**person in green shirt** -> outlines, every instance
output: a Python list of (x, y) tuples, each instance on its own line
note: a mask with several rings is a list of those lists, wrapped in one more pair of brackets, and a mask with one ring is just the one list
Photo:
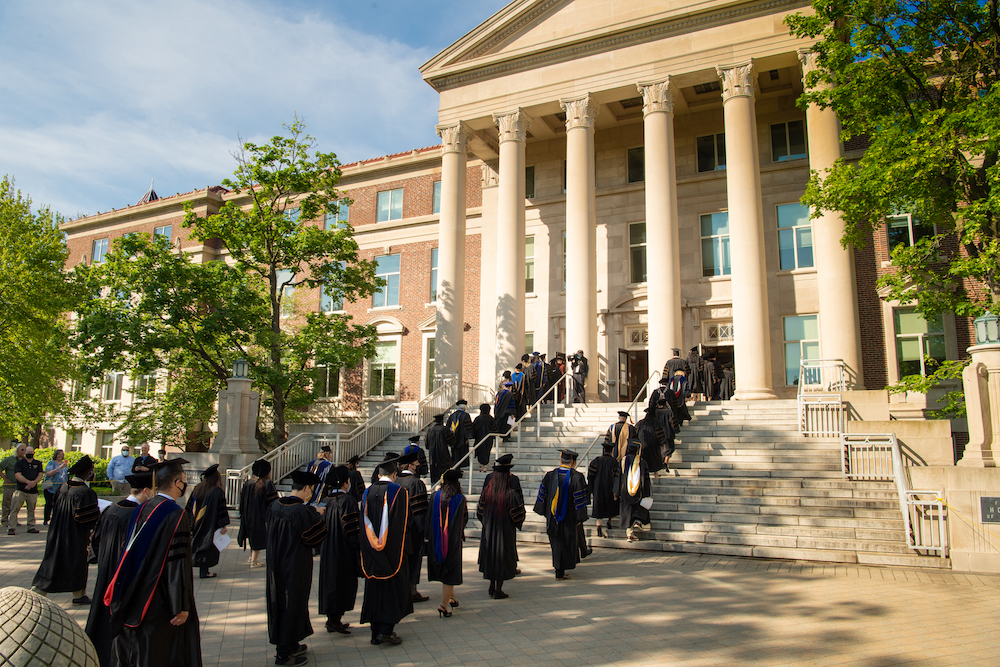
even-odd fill
[(0, 525), (6, 527), (12, 504), (12, 497), (16, 489), (15, 468), (18, 461), (24, 458), (27, 445), (14, 442), (15, 450), (15, 454), (6, 457), (0, 461), (0, 476), (2, 476), (2, 516), (0, 516)]

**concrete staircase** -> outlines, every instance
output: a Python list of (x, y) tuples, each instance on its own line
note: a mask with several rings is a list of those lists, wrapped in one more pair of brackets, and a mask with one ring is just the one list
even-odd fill
[[(592, 546), (849, 563), (946, 568), (951, 567), (949, 559), (920, 555), (907, 547), (895, 485), (890, 482), (858, 482), (841, 480), (838, 438), (806, 438), (798, 433), (796, 404), (793, 399), (758, 402), (701, 402), (691, 409), (693, 420), (681, 428), (670, 472), (652, 480), (654, 503), (651, 512), (651, 527), (634, 544), (624, 541), (624, 530), (613, 521), (609, 537), (597, 537), (593, 519), (584, 524)], [(542, 432), (535, 436), (533, 423), (522, 435), (520, 455), (513, 441), (504, 445), (502, 453), (515, 453), (515, 472), (521, 480), (529, 513), (519, 540), (547, 543), (542, 518), (530, 511), (542, 476), (558, 464), (557, 448), (568, 447), (581, 453), (616, 420), (622, 404), (597, 404), (569, 409), (564, 416), (551, 417), (551, 407), (544, 407)], [(401, 451), (407, 442), (406, 436), (394, 436), (368, 454), (361, 464), (366, 479), (385, 451)], [(474, 506), (483, 476), (477, 472), (470, 507)], [(467, 535), (478, 538), (479, 524), (473, 517)], [(600, 455), (599, 443), (590, 451), (590, 457)]]

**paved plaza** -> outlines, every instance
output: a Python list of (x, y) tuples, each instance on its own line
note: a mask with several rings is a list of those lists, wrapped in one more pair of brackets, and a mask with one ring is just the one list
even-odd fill
[[(441, 586), (424, 581), (419, 588), (433, 599), (421, 605), (395, 629), (405, 642), (400, 646), (372, 646), (368, 626), (357, 626), (362, 600), (344, 618), (356, 629), (351, 636), (326, 633), (315, 606), (318, 570), (314, 568), (312, 611), (315, 634), (306, 640), (311, 665), (454, 665), (498, 667), (502, 665), (701, 665), (859, 665), (881, 667), (892, 665), (1000, 665), (1000, 577), (908, 569), (825, 565), (812, 563), (598, 549), (573, 572), (573, 581), (555, 582), (547, 546), (519, 544), (522, 574), (504, 587), (511, 597), (499, 602), (488, 597), (476, 563), (478, 542), (468, 541), (464, 553), (466, 583), (455, 590), (461, 606), (450, 619), (439, 619), (435, 609)], [(273, 665), (273, 647), (267, 643), (263, 569), (250, 570), (245, 564), (247, 555), (233, 543), (223, 554), (216, 578), (195, 582), (205, 664)], [(42, 535), (0, 536), (0, 587), (11, 585), (29, 587), (44, 548), (44, 526)], [(88, 611), (70, 604), (70, 593), (51, 596), (83, 625)], [(92, 566), (89, 583), (92, 587), (96, 570)]]

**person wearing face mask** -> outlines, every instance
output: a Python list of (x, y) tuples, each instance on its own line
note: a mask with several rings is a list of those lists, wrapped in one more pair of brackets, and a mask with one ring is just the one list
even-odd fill
[(89, 456), (84, 456), (68, 470), (70, 478), (65, 489), (57, 497), (46, 539), (45, 554), (33, 580), (34, 590), (44, 595), (57, 592), (72, 592), (74, 605), (89, 605), (91, 600), (86, 594), (86, 588), (88, 572), (87, 551), (90, 534), (100, 515), (96, 493), (86, 484), (93, 477), (94, 465)]
[(22, 505), (26, 506), (27, 516), (28, 533), (38, 533), (36, 526), (35, 511), (37, 503), (39, 485), (44, 478), (43, 464), (34, 459), (34, 449), (28, 446), (23, 459), (18, 460), (15, 466), (15, 479), (17, 483), (17, 489), (13, 497), (13, 503), (8, 520), (8, 535), (14, 535), (18, 514)]
[(105, 592), (104, 603), (111, 609), (110, 634), (112, 638), (112, 663), (122, 665), (169, 665), (173, 667), (202, 664), (199, 622), (194, 596), (190, 514), (177, 502), (185, 493), (188, 485), (183, 466), (188, 461), (176, 457), (155, 465), (153, 471), (155, 496), (132, 511), (125, 549)]
[[(26, 445), (13, 442), (15, 453), (0, 461), (0, 481), (3, 485), (2, 508), (2, 515), (0, 515), (0, 525), (8, 525), (8, 519), (13, 501), (13, 496), (17, 489), (17, 483), (15, 475), (15, 470), (18, 462), (23, 459), (26, 449)], [(16, 514), (15, 519), (10, 521), (9, 528), (13, 529), (16, 524)]]
[(130, 448), (125, 444), (121, 449), (121, 454), (112, 458), (107, 467), (107, 476), (111, 484), (114, 495), (128, 496), (130, 490), (125, 479), (126, 475), (132, 474), (136, 458), (130, 455)]

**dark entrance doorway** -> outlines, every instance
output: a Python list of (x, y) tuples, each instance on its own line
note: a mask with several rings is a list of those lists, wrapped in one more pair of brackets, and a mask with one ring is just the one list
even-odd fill
[(704, 358), (710, 357), (714, 358), (717, 383), (721, 379), (722, 373), (722, 365), (726, 363), (734, 363), (734, 348), (731, 344), (727, 346), (704, 346), (702, 353)]
[(648, 350), (635, 350), (619, 349), (619, 402), (631, 402), (637, 395), (642, 388), (649, 376), (648, 361)]

